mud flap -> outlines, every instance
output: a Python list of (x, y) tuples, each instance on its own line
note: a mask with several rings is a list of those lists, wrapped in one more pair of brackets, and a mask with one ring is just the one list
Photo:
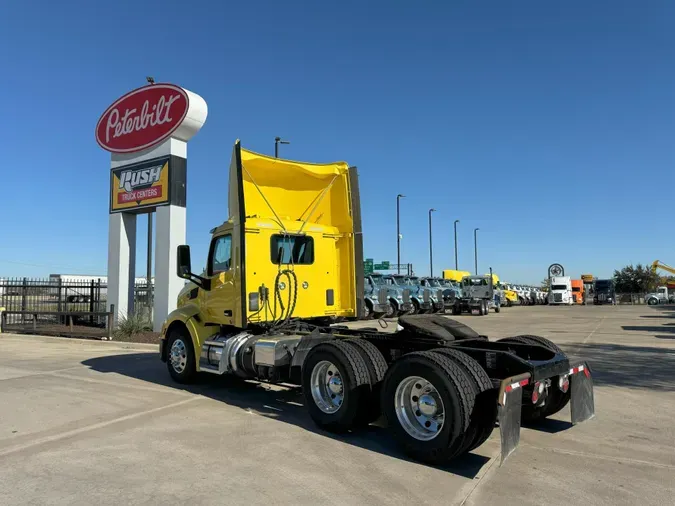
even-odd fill
[(521, 421), (523, 387), (529, 383), (530, 373), (520, 375), (508, 378), (502, 381), (500, 385), (498, 401), (498, 421), (500, 430), (501, 448), (501, 458), (500, 465), (502, 465), (519, 444)]
[(575, 425), (589, 419), (593, 418), (595, 414), (594, 403), (593, 383), (590, 369), (585, 362), (572, 368), (570, 372), (570, 399), (571, 421)]

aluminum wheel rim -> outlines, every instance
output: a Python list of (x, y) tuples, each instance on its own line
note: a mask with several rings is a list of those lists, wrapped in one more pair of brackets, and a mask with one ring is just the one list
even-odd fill
[(438, 391), (432, 383), (422, 377), (412, 376), (406, 378), (400, 382), (396, 390), (394, 399), (396, 415), (402, 428), (413, 438), (423, 441), (429, 441), (437, 437), (443, 427), (445, 414), (443, 401)]
[(339, 370), (332, 362), (326, 361), (320, 361), (314, 367), (312, 371), (310, 380), (312, 397), (318, 408), (323, 412), (328, 414), (332, 414), (338, 411), (343, 404), (344, 396), (344, 389), (343, 380)]
[(185, 343), (180, 339), (176, 339), (173, 343), (171, 347), (170, 353), (170, 357), (172, 368), (178, 373), (182, 373), (185, 369), (187, 365), (187, 351)]

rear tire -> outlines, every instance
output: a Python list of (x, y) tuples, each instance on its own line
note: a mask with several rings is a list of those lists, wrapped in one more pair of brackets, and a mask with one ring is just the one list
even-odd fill
[[(426, 351), (410, 353), (393, 363), (386, 374), (382, 391), (382, 409), (395, 439), (407, 454), (417, 460), (433, 464), (443, 463), (458, 454), (464, 441), (464, 435), (470, 424), (470, 419), (475, 403), (475, 394), (471, 379), (463, 369), (447, 357), (433, 352)], [(418, 397), (414, 396), (416, 387), (421, 389)], [(429, 410), (427, 415), (422, 414), (421, 409)], [(443, 418), (433, 418), (441, 414), (442, 409)], [(439, 424), (430, 420), (443, 420)]]
[(367, 425), (381, 417), (380, 400), (382, 382), (388, 368), (388, 365), (384, 357), (374, 344), (364, 339), (357, 338), (344, 341), (358, 350), (365, 363), (368, 370), (371, 388), (371, 392), (369, 396), (364, 396), (363, 404), (358, 421), (358, 425)]
[(497, 406), (496, 391), (487, 373), (476, 360), (461, 351), (450, 348), (439, 348), (432, 351), (446, 356), (461, 366), (473, 381), (475, 389), (476, 399), (470, 425), (466, 432), (465, 440), (457, 455), (468, 452), (480, 446), (489, 438), (493, 431), (497, 418)]
[(302, 370), (302, 384), (306, 407), (312, 419), (319, 427), (332, 432), (346, 432), (359, 423), (363, 412), (364, 402), (369, 398), (371, 387), (367, 365), (357, 346), (338, 340), (333, 340), (316, 345), (309, 351)]

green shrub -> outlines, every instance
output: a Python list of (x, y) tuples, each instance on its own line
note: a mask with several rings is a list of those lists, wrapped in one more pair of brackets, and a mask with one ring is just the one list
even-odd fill
[(129, 315), (120, 317), (117, 327), (112, 335), (117, 338), (129, 338), (141, 333), (151, 331), (153, 330), (152, 323), (147, 317), (147, 315), (140, 313), (133, 313)]

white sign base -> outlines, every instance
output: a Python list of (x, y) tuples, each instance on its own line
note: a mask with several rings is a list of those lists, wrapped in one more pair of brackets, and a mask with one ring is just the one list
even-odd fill
[(156, 332), (160, 331), (163, 322), (171, 311), (176, 308), (178, 294), (186, 282), (177, 276), (177, 246), (186, 244), (186, 207), (170, 205), (157, 207), (156, 214), (155, 275), (153, 328)]
[(133, 312), (135, 271), (137, 215), (129, 213), (116, 213), (109, 215), (108, 281), (107, 294), (108, 311), (113, 304), (115, 310), (114, 319), (116, 326), (120, 317), (124, 317)]

